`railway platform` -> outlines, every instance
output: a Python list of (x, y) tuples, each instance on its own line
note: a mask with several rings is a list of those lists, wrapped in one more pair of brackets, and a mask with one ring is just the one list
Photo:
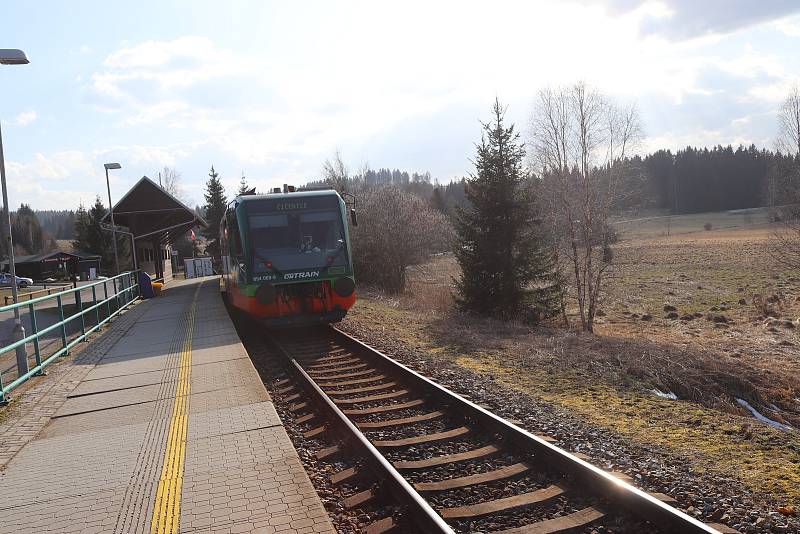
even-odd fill
[(239, 338), (220, 298), (217, 277), (172, 282), (160, 296), (133, 306), (72, 359), (64, 362), (17, 397), (11, 407), (0, 411), (0, 533), (43, 532), (125, 533), (276, 532), (335, 532), (325, 511)]

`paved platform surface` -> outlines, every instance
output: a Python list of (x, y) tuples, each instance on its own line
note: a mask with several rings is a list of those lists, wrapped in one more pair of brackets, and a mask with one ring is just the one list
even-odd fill
[(0, 426), (0, 438), (14, 442), (0, 452), (0, 532), (107, 532), (111, 533), (226, 532), (335, 532), (280, 421), (270, 399), (236, 333), (219, 296), (217, 278), (173, 282), (161, 296), (137, 305), (54, 377), (46, 377), (26, 395), (41, 395), (19, 413), (10, 413)]

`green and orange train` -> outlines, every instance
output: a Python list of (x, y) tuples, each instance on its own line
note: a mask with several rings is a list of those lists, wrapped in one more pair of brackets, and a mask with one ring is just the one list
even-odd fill
[[(347, 221), (348, 205), (335, 190), (294, 191), (292, 187), (285, 187), (267, 195), (238, 195), (229, 205), (221, 222), (220, 235), (224, 288), (229, 305), (270, 326), (287, 326), (341, 321), (356, 300), (355, 285)], [(353, 225), (357, 224), (355, 209), (350, 209)]]

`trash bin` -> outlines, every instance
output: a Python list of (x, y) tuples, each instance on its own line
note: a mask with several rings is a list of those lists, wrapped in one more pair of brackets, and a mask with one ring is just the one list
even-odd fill
[(152, 282), (150, 275), (143, 271), (139, 271), (139, 278), (140, 294), (141, 298), (146, 299), (154, 297), (154, 292)]
[(154, 295), (155, 296), (159, 296), (162, 290), (164, 284), (161, 282), (152, 282), (152, 287)]

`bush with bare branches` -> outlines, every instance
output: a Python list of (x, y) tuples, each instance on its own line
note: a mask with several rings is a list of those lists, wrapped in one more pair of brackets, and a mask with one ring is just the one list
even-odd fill
[(400, 292), (406, 288), (406, 270), (409, 266), (421, 263), (427, 259), (431, 253), (449, 250), (453, 236), (452, 227), (443, 215), (418, 196), (404, 192), (396, 187), (381, 187), (363, 191), (359, 196), (359, 226), (352, 229), (353, 241), (354, 263), (357, 278), (360, 283), (373, 284), (387, 291)]

